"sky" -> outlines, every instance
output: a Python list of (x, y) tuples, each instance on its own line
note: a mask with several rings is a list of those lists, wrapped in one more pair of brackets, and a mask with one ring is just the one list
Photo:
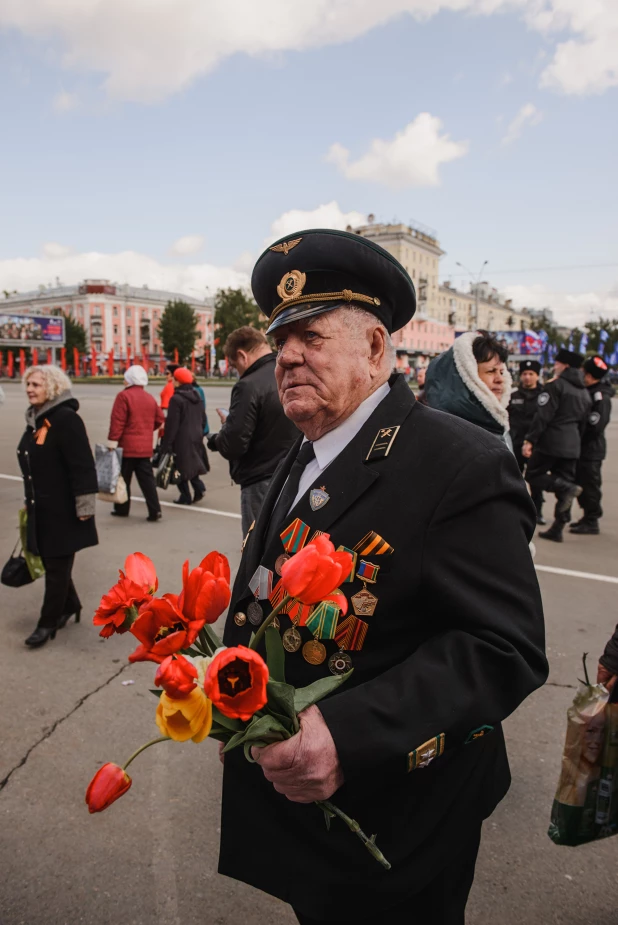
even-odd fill
[(248, 286), (252, 265), (270, 241), (299, 229), (364, 223), (369, 212), (379, 221), (421, 224), (434, 230), (444, 251), (439, 275), (465, 290), (487, 260), (482, 276), (519, 307), (551, 308), (560, 322), (574, 326), (601, 316), (618, 317), (618, 2), (612, 0), (364, 0), (27, 0), (0, 0), (0, 289), (22, 291), (59, 280), (66, 285), (90, 276), (210, 296), (221, 286)]

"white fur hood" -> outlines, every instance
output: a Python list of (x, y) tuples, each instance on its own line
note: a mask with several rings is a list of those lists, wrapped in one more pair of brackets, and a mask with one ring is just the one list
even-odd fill
[(504, 374), (504, 390), (500, 401), (479, 377), (477, 363), (472, 350), (472, 344), (478, 336), (478, 332), (472, 331), (463, 334), (456, 338), (453, 345), (453, 358), (457, 371), (463, 382), (490, 415), (504, 428), (506, 433), (509, 429), (509, 417), (506, 409), (510, 400), (512, 388), (512, 378), (507, 368)]

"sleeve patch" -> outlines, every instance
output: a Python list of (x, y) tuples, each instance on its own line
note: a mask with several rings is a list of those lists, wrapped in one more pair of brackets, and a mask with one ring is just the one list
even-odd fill
[(595, 425), (599, 423), (600, 419), (600, 414), (597, 412), (592, 412), (589, 417), (589, 423), (594, 426)]
[(484, 725), (472, 730), (471, 730), (465, 740), (464, 744), (469, 744), (477, 739), (481, 738), (490, 733), (493, 732), (494, 727), (490, 725)]
[(603, 399), (603, 395), (601, 391), (597, 391), (594, 395), (594, 401), (600, 401)]
[(542, 407), (542, 406), (546, 405), (549, 400), (550, 396), (547, 392), (542, 392), (539, 396), (537, 402), (538, 400), (538, 405)]

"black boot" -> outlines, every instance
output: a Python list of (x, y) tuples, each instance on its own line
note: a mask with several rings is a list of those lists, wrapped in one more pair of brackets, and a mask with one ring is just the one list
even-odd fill
[(582, 494), (583, 488), (562, 478), (556, 478), (554, 485), (555, 491), (558, 501), (556, 513), (561, 514), (566, 512), (570, 509), (572, 502)]
[(539, 533), (538, 535), (542, 538), (554, 541), (555, 542), (563, 542), (563, 533), (564, 525), (561, 521), (554, 520), (554, 521), (548, 530)]
[(26, 645), (32, 648), (36, 648), (45, 644), (50, 638), (54, 640), (56, 633), (56, 627), (41, 627), (37, 626), (30, 636), (25, 641)]
[(57, 625), (57, 629), (63, 629), (73, 614), (75, 617), (75, 624), (79, 623), (81, 618), (81, 611), (82, 609), (81, 604), (74, 613), (67, 613), (62, 615)]
[(587, 520), (585, 518), (570, 526), (570, 531), (572, 534), (585, 535), (598, 535), (600, 531), (598, 520), (594, 519)]

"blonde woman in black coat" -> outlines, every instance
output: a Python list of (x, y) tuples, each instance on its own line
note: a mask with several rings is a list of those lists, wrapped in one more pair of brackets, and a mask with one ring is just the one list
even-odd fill
[(71, 381), (58, 367), (48, 365), (30, 367), (25, 373), (24, 382), (29, 404), (26, 414), (27, 425), (18, 448), (18, 458), (24, 479), (28, 524), (27, 543), (29, 551), (41, 556), (45, 569), (45, 593), (40, 617), (36, 627), (24, 643), (33, 648), (40, 647), (55, 636), (57, 630), (63, 627), (73, 614), (79, 623), (81, 604), (71, 577), (75, 553), (81, 549), (99, 544), (94, 518), (97, 484), (95, 465), (83, 421), (77, 413), (79, 404), (71, 393)]

